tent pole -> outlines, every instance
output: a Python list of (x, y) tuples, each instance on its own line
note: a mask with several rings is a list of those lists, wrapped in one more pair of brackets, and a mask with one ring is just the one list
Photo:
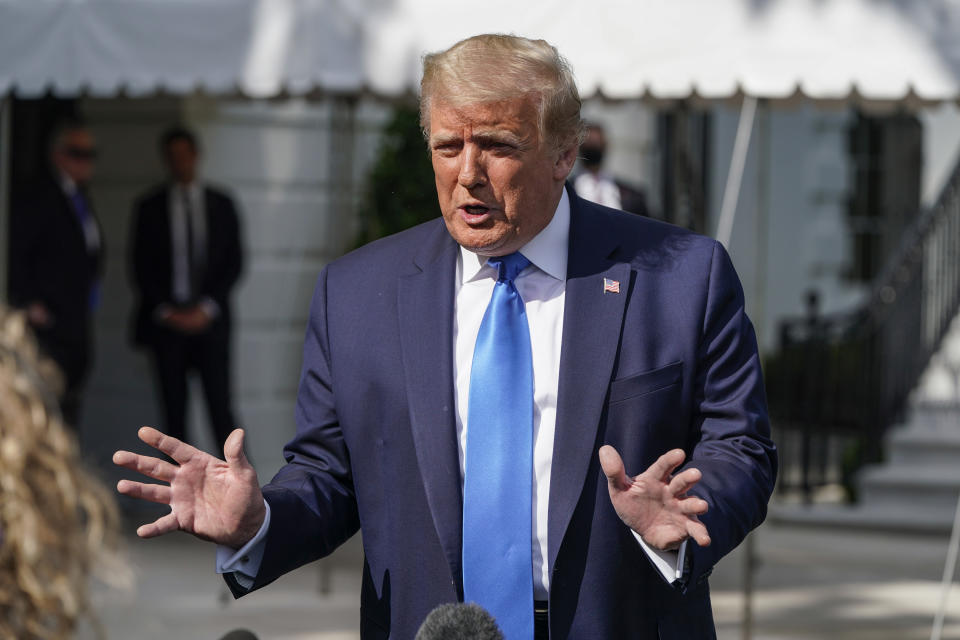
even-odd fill
[(737, 204), (747, 155), (749, 150), (750, 140), (757, 104), (757, 98), (750, 96), (744, 96), (733, 151), (722, 203), (716, 238), (725, 248), (729, 247)]
[(952, 530), (942, 580), (939, 604), (935, 616), (930, 638), (934, 640), (940, 640), (943, 629), (949, 594), (953, 581), (953, 576), (955, 572), (960, 544), (960, 498), (958, 498)]
[(11, 169), (10, 163), (12, 150), (11, 145), (11, 127), (13, 100), (11, 95), (7, 94), (0, 97), (0, 301), (7, 303), (7, 279), (8, 247), (7, 239), (9, 220)]
[(754, 244), (756, 253), (755, 265), (753, 303), (752, 313), (762, 362), (765, 349), (764, 341), (767, 337), (766, 315), (768, 272), (769, 229), (771, 154), (771, 146), (770, 123), (771, 115), (767, 100), (763, 99), (758, 101), (756, 149), (757, 153), (757, 202), (755, 240)]

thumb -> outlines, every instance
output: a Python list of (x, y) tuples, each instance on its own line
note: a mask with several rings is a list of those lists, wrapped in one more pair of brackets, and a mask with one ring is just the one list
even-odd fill
[(244, 452), (245, 431), (241, 428), (237, 428), (228, 437), (224, 445), (224, 454), (226, 462), (232, 467), (241, 466), (250, 466)]
[(630, 484), (625, 473), (624, 465), (621, 456), (613, 446), (605, 445), (599, 449), (599, 458), (602, 470), (606, 476), (611, 490), (623, 490)]

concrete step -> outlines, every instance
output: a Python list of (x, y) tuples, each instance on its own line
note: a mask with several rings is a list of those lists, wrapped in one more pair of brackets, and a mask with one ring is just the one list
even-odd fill
[(918, 506), (904, 506), (894, 509), (884, 506), (862, 503), (854, 506), (834, 504), (799, 505), (795, 504), (771, 504), (767, 521), (794, 526), (825, 527), (868, 531), (929, 534), (934, 535), (949, 535), (952, 529), (956, 504), (952, 509), (929, 508)]
[(894, 511), (908, 507), (919, 507), (924, 509), (953, 511), (960, 495), (960, 460), (951, 467), (939, 466), (923, 466), (919, 464), (904, 465), (888, 464), (869, 467), (861, 471), (858, 481), (860, 492), (859, 498), (862, 504), (878, 508), (888, 508)]
[(913, 427), (943, 432), (955, 432), (960, 431), (960, 405), (956, 402), (946, 401), (922, 400), (911, 403), (908, 416), (908, 420), (904, 427)]
[(960, 424), (956, 424), (950, 429), (931, 427), (928, 423), (921, 426), (912, 426), (892, 431), (887, 439), (887, 448), (889, 463), (900, 466), (938, 467), (955, 468), (960, 467)]
[(960, 404), (954, 402), (919, 401), (912, 403), (906, 424), (890, 431), (886, 437), (887, 462), (861, 469), (857, 479), (859, 503), (855, 505), (831, 504), (797, 505), (779, 504), (771, 507), (770, 516), (772, 520), (798, 525), (832, 526), (859, 529), (912, 532), (950, 533), (960, 494)]

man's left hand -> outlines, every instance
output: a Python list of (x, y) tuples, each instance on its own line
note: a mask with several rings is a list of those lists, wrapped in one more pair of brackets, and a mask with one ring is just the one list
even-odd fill
[(693, 538), (700, 547), (710, 545), (710, 538), (706, 528), (697, 516), (707, 512), (709, 504), (701, 498), (687, 495), (687, 491), (701, 479), (701, 472), (694, 468), (687, 469), (673, 477), (673, 472), (686, 459), (682, 449), (674, 449), (664, 454), (643, 473), (633, 478), (627, 477), (621, 457), (614, 447), (606, 445), (599, 450), (600, 463), (607, 478), (610, 497), (616, 511), (621, 520), (641, 536), (646, 543), (660, 550), (675, 550), (688, 538)]

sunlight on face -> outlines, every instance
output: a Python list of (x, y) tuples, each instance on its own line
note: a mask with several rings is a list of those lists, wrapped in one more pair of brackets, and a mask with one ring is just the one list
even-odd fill
[(437, 100), (431, 105), (429, 142), (440, 207), (449, 233), (461, 245), (484, 256), (504, 255), (516, 251), (529, 241), (549, 223), (560, 199), (564, 182), (575, 159), (575, 148), (558, 152), (540, 138), (536, 105), (532, 97), (526, 96), (495, 102), (474, 104), (456, 108)]

